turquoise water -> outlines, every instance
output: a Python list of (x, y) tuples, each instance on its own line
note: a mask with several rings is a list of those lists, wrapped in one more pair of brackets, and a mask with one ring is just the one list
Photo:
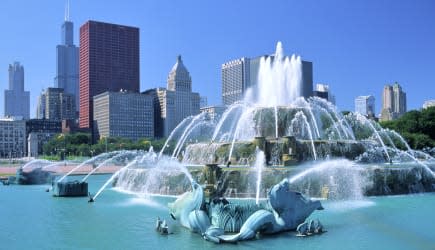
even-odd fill
[[(168, 218), (166, 206), (173, 198), (164, 197), (144, 198), (134, 194), (120, 192), (110, 188), (100, 195), (95, 203), (88, 203), (86, 197), (78, 198), (56, 198), (44, 191), (48, 186), (41, 185), (31, 186), (20, 186), (16, 185), (4, 186), (0, 185), (0, 249), (223, 249), (375, 249), (435, 249), (435, 193), (416, 195), (380, 197), (368, 198), (362, 201), (349, 201), (343, 202), (323, 201), (325, 210), (315, 212), (311, 217), (320, 219), (328, 232), (310, 237), (296, 237), (294, 232), (288, 232), (273, 236), (264, 236), (259, 240), (247, 241), (232, 245), (218, 245), (205, 241), (197, 234), (191, 233), (185, 229), (177, 227), (174, 234), (167, 236), (158, 235), (154, 230), (155, 221), (157, 216)], [(89, 192), (95, 193), (110, 176), (102, 175), (90, 177), (89, 182)]]

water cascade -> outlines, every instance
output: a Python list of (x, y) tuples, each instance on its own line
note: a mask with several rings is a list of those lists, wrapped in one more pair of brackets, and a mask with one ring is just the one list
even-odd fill
[(259, 205), (260, 192), (261, 184), (262, 173), (265, 163), (265, 157), (264, 152), (258, 149), (258, 146), (256, 149), (256, 159), (255, 164), (254, 166), (257, 172), (256, 189), (256, 205)]

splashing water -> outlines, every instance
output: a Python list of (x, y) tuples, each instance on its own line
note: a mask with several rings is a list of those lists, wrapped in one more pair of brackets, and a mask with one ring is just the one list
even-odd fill
[(265, 163), (265, 157), (264, 152), (258, 149), (258, 146), (256, 149), (256, 156), (255, 167), (257, 172), (256, 189), (256, 204), (259, 205), (259, 201), (261, 184), (262, 173)]

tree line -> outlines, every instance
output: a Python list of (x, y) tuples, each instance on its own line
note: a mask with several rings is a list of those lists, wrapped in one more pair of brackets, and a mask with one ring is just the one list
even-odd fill
[[(43, 153), (45, 158), (56, 160), (67, 158), (80, 157), (92, 157), (101, 153), (119, 150), (141, 150), (148, 151), (152, 145), (154, 152), (159, 152), (164, 145), (166, 138), (158, 139), (145, 138), (134, 141), (130, 139), (117, 137), (108, 137), (99, 139), (95, 144), (92, 144), (91, 133), (74, 133), (72, 134), (59, 134), (53, 137), (53, 138), (43, 145)], [(168, 150), (172, 147), (171, 143)]]
[(422, 149), (428, 147), (435, 147), (435, 107), (429, 107), (420, 111), (416, 110), (409, 111), (399, 118), (395, 120), (389, 121), (383, 121), (379, 124), (384, 128), (392, 129), (401, 134), (410, 146), (411, 148), (418, 149)]

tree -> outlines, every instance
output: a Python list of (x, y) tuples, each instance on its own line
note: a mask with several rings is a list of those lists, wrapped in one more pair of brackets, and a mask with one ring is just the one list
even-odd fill
[(383, 128), (387, 128), (395, 131), (401, 134), (407, 142), (412, 148), (421, 149), (425, 147), (435, 147), (435, 107), (430, 107), (421, 111), (413, 110), (406, 113), (401, 117), (397, 120), (380, 122), (380, 124)]

